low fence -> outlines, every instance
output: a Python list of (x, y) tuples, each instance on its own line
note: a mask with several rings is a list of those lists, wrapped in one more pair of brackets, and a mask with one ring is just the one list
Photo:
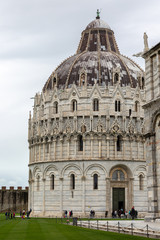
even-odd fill
[(142, 236), (149, 238), (156, 238), (160, 239), (160, 231), (159, 231), (156, 229), (154, 229), (147, 224), (143, 227), (142, 228), (138, 227), (136, 227), (134, 223), (128, 223), (128, 225), (123, 225), (123, 221), (115, 223), (115, 221), (107, 221), (97, 220), (93, 220), (87, 219), (89, 220), (83, 220), (80, 218), (60, 218), (62, 219), (57, 219), (56, 222), (63, 223), (75, 226), (82, 227), (90, 229), (93, 229), (107, 231), (120, 233), (133, 235)]

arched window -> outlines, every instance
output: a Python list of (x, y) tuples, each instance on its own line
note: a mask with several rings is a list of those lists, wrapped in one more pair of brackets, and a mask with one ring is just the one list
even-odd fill
[(115, 110), (116, 112), (120, 112), (121, 110), (121, 104), (119, 100), (116, 100), (115, 103)]
[(40, 189), (40, 176), (38, 174), (37, 179), (37, 191), (41, 190)]
[(144, 77), (142, 77), (142, 89), (144, 89), (145, 84)]
[(93, 111), (99, 111), (99, 100), (98, 99), (94, 99), (93, 102)]
[(57, 114), (58, 112), (58, 102), (54, 102), (54, 113)]
[(132, 111), (133, 110), (129, 109), (129, 117), (131, 117)]
[(71, 190), (74, 190), (75, 188), (75, 175), (73, 174), (71, 174), (70, 178), (70, 182)]
[(77, 102), (78, 101), (74, 100), (72, 102), (72, 109), (73, 113), (75, 111), (77, 111)]
[(139, 176), (139, 190), (143, 190), (144, 184), (144, 177), (141, 173)]
[(98, 189), (98, 176), (99, 175), (95, 174), (93, 176), (93, 189)]
[(52, 173), (50, 180), (50, 189), (53, 190), (54, 190), (54, 183), (55, 185), (54, 180), (54, 175)]
[(117, 138), (117, 145), (116, 143), (117, 147), (117, 151), (121, 151), (121, 136), (118, 135)]
[(124, 181), (125, 179), (124, 173), (120, 170), (115, 170), (112, 175), (112, 180), (119, 181)]
[(114, 78), (114, 83), (117, 83), (119, 80), (119, 74), (117, 73), (115, 73)]
[(83, 151), (83, 139), (82, 135), (80, 135), (78, 141), (79, 147), (79, 151)]

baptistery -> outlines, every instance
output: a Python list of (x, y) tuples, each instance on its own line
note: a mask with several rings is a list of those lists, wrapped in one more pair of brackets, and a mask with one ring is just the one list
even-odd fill
[(29, 208), (32, 208), (32, 216), (63, 216), (64, 211), (72, 211), (74, 216), (88, 216), (91, 210), (95, 211), (96, 216), (105, 216), (106, 211), (110, 217), (112, 211), (122, 209), (128, 212), (134, 205), (140, 216), (144, 216), (147, 209), (146, 166), (145, 160), (144, 119), (144, 113), (142, 106), (145, 102), (145, 80), (143, 70), (132, 60), (120, 53), (113, 31), (108, 24), (101, 20), (98, 14), (95, 20), (88, 24), (82, 33), (76, 54), (67, 58), (54, 70), (46, 82), (41, 92), (35, 94), (33, 112), (29, 117), (28, 132), (29, 150), (30, 154), (29, 159)]

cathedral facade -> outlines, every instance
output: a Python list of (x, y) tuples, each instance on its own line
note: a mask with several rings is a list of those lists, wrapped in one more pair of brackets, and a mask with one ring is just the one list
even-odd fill
[(145, 60), (145, 70), (146, 76), (145, 80), (146, 90), (146, 104), (143, 106), (145, 115), (145, 127), (146, 149), (146, 161), (147, 173), (148, 205), (148, 212), (146, 218), (148, 220), (156, 219), (160, 217), (160, 43), (159, 43), (144, 53), (143, 56)]
[(33, 113), (29, 118), (28, 135), (30, 157), (29, 162), (29, 208), (31, 208), (33, 216), (62, 216), (65, 210), (70, 211), (71, 209), (76, 216), (88, 216), (90, 211), (94, 210), (97, 216), (104, 216), (105, 212), (110, 216), (113, 210), (118, 210), (122, 208), (128, 212), (134, 205), (140, 216), (144, 216), (148, 209), (145, 136), (144, 131), (144, 110), (142, 107), (146, 102), (144, 72), (137, 64), (127, 57), (123, 56), (120, 52), (113, 32), (109, 26), (97, 15), (96, 19), (90, 23), (82, 33), (79, 45), (76, 54), (63, 61), (53, 72), (43, 87), (42, 92), (35, 95)]

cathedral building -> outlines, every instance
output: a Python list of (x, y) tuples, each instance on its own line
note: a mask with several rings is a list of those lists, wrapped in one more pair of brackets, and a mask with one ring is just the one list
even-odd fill
[(148, 196), (148, 213), (146, 217), (147, 220), (155, 219), (160, 217), (160, 43), (159, 43), (144, 53), (143, 56), (145, 59), (145, 71), (146, 75), (145, 79), (146, 91), (146, 104), (143, 106), (145, 115), (145, 126), (146, 148), (146, 156), (147, 176), (148, 182), (147, 180)]
[[(98, 13), (96, 19), (89, 23), (83, 32), (76, 53), (62, 62), (53, 72), (45, 83), (41, 93), (36, 93), (34, 99), (33, 114), (29, 116), (28, 135), (30, 157), (29, 158), (29, 206), (32, 210), (33, 216), (62, 216), (65, 210), (72, 210), (75, 216), (88, 216), (90, 211), (94, 210), (97, 217), (103, 216), (107, 210), (110, 217), (112, 211), (122, 209), (129, 211), (134, 205), (140, 216), (145, 216), (148, 209), (146, 158), (144, 119), (144, 110), (142, 106), (146, 103), (144, 71), (134, 62), (120, 53), (113, 31), (108, 24), (101, 20)], [(152, 182), (154, 173), (152, 166), (150, 180)], [(156, 119), (153, 124), (157, 129), (159, 123)], [(160, 91), (156, 84), (155, 89), (157, 95)], [(149, 102), (150, 111), (153, 111), (152, 107)]]

